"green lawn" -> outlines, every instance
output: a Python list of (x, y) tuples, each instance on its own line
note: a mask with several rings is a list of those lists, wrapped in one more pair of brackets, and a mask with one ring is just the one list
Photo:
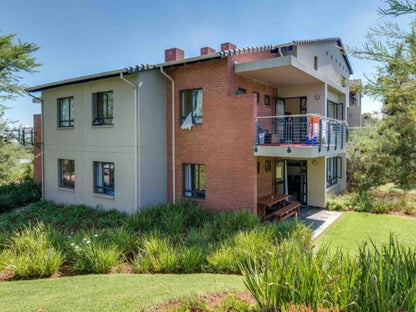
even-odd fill
[(376, 243), (379, 244), (388, 242), (390, 232), (394, 233), (400, 242), (404, 242), (410, 246), (416, 247), (416, 218), (402, 216), (382, 214), (380, 215), (365, 213), (348, 212), (344, 214), (329, 227), (315, 242), (317, 246), (329, 244), (331, 249), (339, 248), (350, 253), (354, 253), (358, 250), (357, 246), (370, 238)]
[(111, 275), (91, 275), (24, 281), (0, 282), (0, 311), (95, 311), (139, 311), (146, 307), (159, 304), (173, 299), (196, 294), (215, 292), (221, 292), (229, 290), (243, 290), (244, 286), (240, 276), (230, 275), (204, 274), (191, 274), (177, 275), (169, 274), (151, 275), (147, 274), (133, 275), (113, 274)]

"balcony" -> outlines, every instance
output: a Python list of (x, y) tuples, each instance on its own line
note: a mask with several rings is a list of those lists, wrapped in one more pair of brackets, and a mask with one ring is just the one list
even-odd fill
[(348, 138), (347, 124), (345, 121), (324, 117), (317, 114), (304, 114), (300, 115), (268, 116), (258, 116), (255, 120), (255, 128), (256, 132), (254, 146), (254, 156), (260, 156), (298, 158), (312, 158), (335, 155), (341, 152), (345, 152), (346, 145)]

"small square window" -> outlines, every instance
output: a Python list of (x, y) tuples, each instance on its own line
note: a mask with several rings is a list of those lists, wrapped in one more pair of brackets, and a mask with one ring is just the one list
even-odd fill
[(265, 160), (265, 172), (270, 172), (271, 170), (271, 160)]
[(92, 125), (96, 126), (99, 125), (113, 125), (113, 91), (109, 91), (105, 92), (93, 93), (93, 118)]
[(93, 162), (94, 170), (94, 193), (103, 194), (114, 196), (115, 185), (114, 172), (114, 163), (106, 162)]
[(65, 98), (59, 98), (58, 101), (58, 127), (73, 127), (74, 125), (74, 117), (73, 98), (71, 97), (67, 97)]
[(63, 188), (74, 189), (75, 187), (75, 169), (74, 160), (60, 159), (58, 160), (59, 180), (59, 187)]
[(247, 94), (246, 93), (246, 89), (239, 87), (235, 93), (237, 95)]
[(205, 164), (183, 164), (184, 184), (184, 189), (183, 193), (184, 197), (196, 198), (201, 199), (205, 199)]
[(269, 106), (270, 104), (270, 96), (269, 95), (265, 95), (264, 98), (264, 105)]

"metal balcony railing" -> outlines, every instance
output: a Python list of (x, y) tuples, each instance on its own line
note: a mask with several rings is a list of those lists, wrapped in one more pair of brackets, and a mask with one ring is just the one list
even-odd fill
[(348, 126), (345, 121), (321, 116), (317, 114), (305, 114), (301, 115), (267, 116), (260, 116), (256, 117), (255, 122), (256, 135), (255, 136), (255, 145), (264, 146), (279, 146), (283, 145), (302, 146), (317, 146), (320, 152), (326, 149), (328, 151), (332, 148), (333, 150), (344, 149), (348, 139)]
[(34, 129), (31, 127), (21, 127), (23, 128), (4, 129), (0, 133), (0, 139), (2, 139), (7, 142), (16, 142), (24, 146), (33, 146), (34, 142)]

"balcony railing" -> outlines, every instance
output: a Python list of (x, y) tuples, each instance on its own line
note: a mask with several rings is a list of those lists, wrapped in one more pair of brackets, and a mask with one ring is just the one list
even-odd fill
[(330, 150), (344, 149), (348, 139), (348, 127), (346, 122), (341, 120), (325, 117), (315, 114), (304, 114), (302, 115), (266, 116), (260, 116), (256, 117), (255, 122), (256, 135), (255, 136), (255, 146), (298, 146), (303, 147), (314, 146), (318, 147), (319, 151)]

